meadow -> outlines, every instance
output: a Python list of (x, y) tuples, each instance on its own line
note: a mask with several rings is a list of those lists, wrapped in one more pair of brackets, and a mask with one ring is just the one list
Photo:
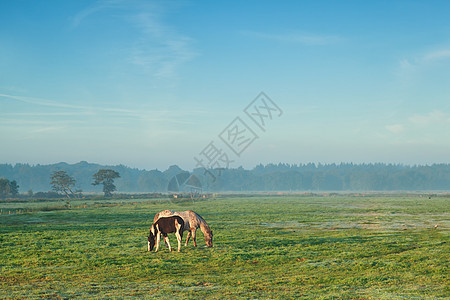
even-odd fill
[[(403, 194), (383, 195), (379, 194), (359, 195), (295, 195), (273, 196), (259, 195), (219, 197), (192, 202), (174, 202), (167, 199), (137, 199), (122, 201), (95, 201), (72, 202), (72, 209), (64, 209), (64, 202), (59, 203), (0, 203), (2, 210), (27, 211), (27, 205), (32, 206), (33, 211), (0, 215), (0, 298), (95, 299), (131, 298), (238, 299), (444, 299), (449, 297), (449, 211), (450, 195), (425, 196)], [(207, 221), (214, 233), (214, 248), (206, 248), (202, 232), (197, 230), (198, 247), (194, 249), (192, 241), (178, 253), (162, 246), (159, 252), (148, 252), (146, 239), (154, 214), (164, 209), (196, 211)], [(170, 234), (171, 245), (176, 247), (176, 237)]]

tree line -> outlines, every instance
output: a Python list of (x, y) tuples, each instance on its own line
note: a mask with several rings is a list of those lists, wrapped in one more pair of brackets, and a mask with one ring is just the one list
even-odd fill
[[(334, 164), (280, 164), (259, 165), (250, 170), (242, 168), (209, 170), (198, 168), (189, 173), (194, 174), (199, 180), (204, 191), (210, 192), (233, 191), (377, 191), (440, 191), (450, 191), (450, 164), (417, 165), (413, 166), (380, 163), (374, 164), (354, 164), (350, 163)], [(107, 196), (107, 191), (114, 186), (111, 191), (119, 191), (123, 193), (167, 193), (170, 180), (182, 172), (188, 172), (175, 165), (164, 171), (156, 170), (144, 170), (127, 167), (123, 165), (111, 166), (105, 166), (84, 162), (74, 164), (60, 163), (51, 165), (7, 164), (0, 164), (0, 184), (0, 195), (6, 195), (11, 196), (14, 191), (14, 186), (20, 187), (21, 193), (33, 193), (45, 191), (54, 191), (66, 197), (75, 195), (81, 191), (98, 193), (103, 191)], [(98, 181), (93, 175), (103, 169), (115, 172), (119, 175), (112, 180), (103, 180), (99, 173)], [(59, 178), (61, 182), (60, 189), (55, 190), (52, 181)], [(55, 174), (62, 175), (61, 171), (65, 172), (68, 177), (60, 176), (50, 179)]]
[[(61, 192), (65, 194), (67, 198), (75, 198), (77, 194), (73, 191), (76, 184), (76, 179), (68, 175), (66, 171), (60, 170), (53, 173), (51, 177), (51, 183), (53, 191), (57, 192)], [(109, 169), (101, 169), (93, 175), (94, 182), (92, 184), (93, 186), (103, 184), (103, 191), (105, 197), (111, 197), (116, 188), (114, 181), (115, 179), (120, 177), (119, 173), (113, 170)], [(81, 195), (82, 189), (77, 191)]]
[(380, 163), (376, 164), (317, 164), (311, 163), (298, 165), (284, 164), (277, 164), (259, 165), (251, 170), (246, 170), (242, 168), (223, 170), (221, 176), (216, 176), (216, 180), (209, 184), (212, 190), (247, 191), (428, 191), (450, 191), (450, 164), (435, 164), (428, 166), (410, 166)]
[[(64, 170), (57, 170), (59, 171), (54, 171), (50, 177), (50, 182), (53, 192), (41, 193), (44, 197), (53, 196), (60, 197), (61, 194), (66, 196), (68, 199), (81, 197), (82, 193), (82, 189), (75, 189), (77, 180), (71, 176)], [(92, 185), (103, 185), (103, 192), (105, 197), (111, 197), (116, 188), (114, 181), (116, 178), (120, 178), (120, 174), (114, 170), (108, 169), (99, 169), (93, 176), (93, 180)], [(15, 197), (19, 194), (19, 186), (15, 180), (11, 181), (5, 178), (0, 178), (0, 198)], [(29, 192), (28, 195), (32, 197), (33, 192)], [(67, 202), (69, 206), (71, 202)]]

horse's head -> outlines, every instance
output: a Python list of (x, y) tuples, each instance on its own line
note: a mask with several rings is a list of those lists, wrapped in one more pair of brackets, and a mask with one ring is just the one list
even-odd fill
[(156, 232), (155, 224), (153, 224), (150, 229), (148, 239), (148, 251), (154, 250), (153, 249), (155, 245), (155, 241), (157, 230)]
[(148, 251), (152, 251), (155, 245), (155, 236), (150, 232), (149, 236), (148, 237)]
[(205, 240), (207, 247), (212, 247), (213, 245), (213, 233), (211, 230), (209, 233), (205, 235)]

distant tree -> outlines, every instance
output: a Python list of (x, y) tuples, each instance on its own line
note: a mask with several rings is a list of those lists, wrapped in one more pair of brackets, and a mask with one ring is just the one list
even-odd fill
[(0, 178), (0, 197), (5, 197), (9, 195), (10, 193), (10, 183), (8, 179), (4, 178)]
[(15, 196), (18, 194), (18, 190), (19, 186), (18, 186), (16, 181), (15, 180), (11, 181), (5, 178), (0, 178), (0, 197)]
[(19, 190), (19, 186), (15, 180), (14, 180), (9, 183), (10, 188), (10, 192), (13, 197), (14, 197), (18, 194)]
[(51, 180), (52, 189), (57, 192), (63, 192), (69, 199), (71, 196), (75, 197), (75, 195), (73, 191), (72, 190), (75, 185), (76, 181), (75, 179), (70, 176), (64, 171), (57, 171), (52, 174), (51, 178), (52, 182)]
[(96, 185), (103, 184), (103, 190), (105, 197), (110, 197), (112, 196), (112, 192), (116, 190), (116, 186), (114, 184), (114, 179), (120, 177), (119, 173), (113, 170), (109, 169), (100, 169), (98, 172), (93, 175), (93, 179), (94, 181), (91, 185)]

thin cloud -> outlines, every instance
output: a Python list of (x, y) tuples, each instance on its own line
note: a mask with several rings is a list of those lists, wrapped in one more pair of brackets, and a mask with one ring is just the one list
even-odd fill
[(200, 110), (190, 110), (172, 111), (166, 110), (132, 109), (113, 107), (83, 106), (85, 105), (73, 105), (35, 97), (26, 97), (14, 95), (0, 94), (0, 99), (2, 98), (46, 108), (58, 108), (62, 110), (55, 112), (41, 111), (37, 110), (33, 112), (10, 112), (2, 111), (0, 114), (4, 122), (8, 116), (14, 118), (18, 116), (25, 116), (38, 118), (42, 119), (44, 117), (49, 118), (66, 117), (65, 122), (69, 121), (71, 117), (75, 118), (79, 121), (80, 117), (90, 117), (94, 116), (101, 117), (101, 116), (118, 121), (118, 119), (126, 119), (139, 120), (149, 122), (156, 122), (180, 124), (191, 124), (194, 122), (187, 121), (185, 117), (195, 115), (207, 114), (208, 112)]
[(433, 111), (426, 114), (415, 114), (411, 116), (408, 120), (415, 125), (422, 126), (426, 126), (430, 124), (450, 124), (450, 115), (438, 110)]
[(432, 61), (440, 60), (445, 59), (450, 59), (450, 49), (444, 49), (436, 51), (435, 51), (428, 53), (425, 56), (424, 54), (423, 60), (427, 62)]
[(78, 27), (83, 20), (89, 16), (102, 9), (102, 7), (100, 6), (95, 6), (85, 9), (77, 14), (72, 18), (72, 28), (74, 28)]
[(77, 27), (86, 19), (92, 15), (98, 12), (100, 12), (106, 9), (111, 8), (117, 7), (117, 6), (124, 1), (121, 0), (102, 0), (100, 1), (96, 1), (95, 3), (88, 7), (82, 10), (76, 14), (71, 18), (72, 25), (72, 29)]
[(25, 103), (30, 104), (41, 106), (51, 107), (58, 108), (77, 109), (80, 110), (88, 110), (92, 108), (88, 106), (84, 106), (68, 104), (44, 99), (32, 97), (28, 97), (13, 95), (4, 94), (0, 94), (0, 97), (7, 98), (11, 100), (13, 100)]
[(335, 44), (342, 41), (341, 37), (334, 35), (324, 35), (305, 33), (288, 33), (272, 34), (259, 32), (249, 31), (243, 31), (242, 34), (251, 37), (279, 42), (300, 44), (308, 46), (317, 46)]
[(160, 21), (159, 17), (152, 13), (141, 13), (132, 16), (128, 19), (141, 31), (141, 36), (132, 49), (129, 61), (134, 64), (141, 67), (156, 77), (173, 77), (176, 73), (176, 69), (182, 64), (191, 60), (197, 56), (196, 52), (192, 50), (193, 39), (187, 36), (180, 34)]
[(50, 127), (45, 127), (37, 128), (31, 131), (31, 133), (45, 133), (50, 132), (61, 131), (65, 129), (65, 127), (61, 126), (52, 126)]
[(188, 36), (184, 35), (177, 30), (169, 26), (162, 20), (167, 11), (174, 8), (174, 3), (164, 2), (145, 2), (111, 1), (99, 1), (87, 8), (81, 11), (73, 17), (72, 25), (75, 29), (88, 18), (95, 14), (103, 12), (108, 10), (115, 15), (120, 15), (116, 22), (123, 22), (123, 26), (131, 26), (138, 34), (131, 46), (126, 48), (127, 53), (123, 59), (131, 64), (139, 67), (152, 77), (161, 78), (169, 78), (176, 76), (178, 67), (194, 58), (198, 55), (193, 49), (194, 40)]
[[(394, 74), (399, 85), (410, 93), (414, 90), (423, 86), (424, 82), (441, 82), (442, 78), (446, 78), (450, 75), (448, 67), (450, 63), (450, 47), (442, 47), (442, 48), (422, 53), (414, 56), (404, 57), (399, 59), (393, 70)], [(445, 88), (444, 84), (438, 88)], [(437, 80), (432, 80), (433, 77)]]
[(399, 62), (399, 67), (401, 70), (409, 72), (417, 70), (422, 67), (426, 66), (434, 62), (438, 61), (449, 60), (450, 58), (450, 49), (445, 48), (437, 50), (430, 51), (419, 56), (408, 58), (402, 58)]
[(404, 126), (400, 124), (393, 124), (391, 125), (386, 125), (385, 128), (390, 132), (396, 134), (398, 134), (404, 131)]

